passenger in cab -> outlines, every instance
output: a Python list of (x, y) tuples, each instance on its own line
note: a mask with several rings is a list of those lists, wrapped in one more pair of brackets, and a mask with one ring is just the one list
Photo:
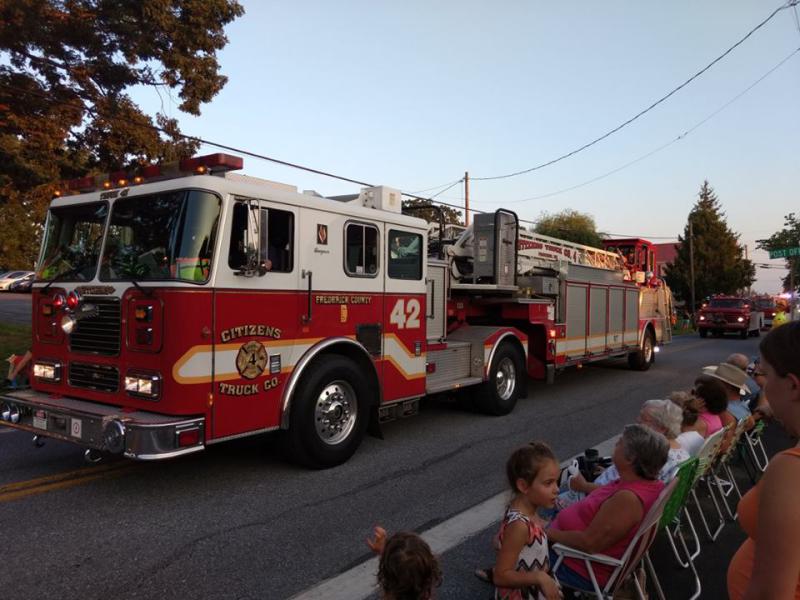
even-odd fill
[[(621, 558), (644, 517), (655, 502), (664, 487), (658, 476), (668, 457), (670, 445), (664, 436), (643, 425), (637, 424), (626, 426), (614, 449), (612, 458), (621, 478), (597, 489), (584, 499), (561, 511), (548, 528), (548, 538), (555, 543), (560, 543), (588, 553), (600, 553), (616, 558)], [(557, 579), (569, 587), (586, 590), (594, 589), (583, 561), (569, 558), (564, 560), (555, 574)], [(612, 571), (612, 567), (596, 564), (593, 569), (601, 587), (606, 584)], [(555, 564), (555, 557), (551, 555), (551, 563)]]
[[(773, 457), (762, 479), (743, 496), (738, 507), (739, 522), (748, 536), (731, 561), (727, 576), (728, 589), (730, 600), (800, 599), (800, 504), (800, 444)], [(800, 437), (800, 322), (794, 322), (772, 330), (761, 343), (761, 365), (766, 377), (765, 387), (775, 416), (791, 436)]]

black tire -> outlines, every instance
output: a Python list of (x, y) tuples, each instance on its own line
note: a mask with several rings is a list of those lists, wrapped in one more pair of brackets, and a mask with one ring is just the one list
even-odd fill
[(699, 332), (700, 337), (702, 338), (706, 338), (708, 334), (708, 329), (700, 329)]
[(753, 335), (756, 337), (760, 337), (761, 333), (761, 330), (763, 326), (763, 324), (759, 324), (759, 328), (754, 331)]
[(651, 367), (655, 360), (655, 340), (652, 330), (647, 329), (644, 335), (641, 347), (636, 351), (628, 355), (628, 362), (631, 369), (642, 371), (646, 371)]
[(748, 329), (745, 329), (740, 332), (740, 338), (745, 340), (748, 339), (750, 333)]
[(495, 352), (490, 368), (488, 380), (476, 388), (473, 396), (475, 407), (482, 412), (492, 415), (499, 416), (505, 415), (511, 412), (515, 406), (518, 399), (524, 396), (526, 382), (525, 367), (523, 357), (520, 351), (511, 342), (502, 342)]
[(301, 380), (292, 400), (289, 428), (284, 435), (284, 450), (289, 460), (316, 469), (330, 468), (346, 462), (354, 453), (363, 439), (368, 424), (371, 393), (366, 379), (355, 363), (346, 357), (329, 355), (311, 365)]

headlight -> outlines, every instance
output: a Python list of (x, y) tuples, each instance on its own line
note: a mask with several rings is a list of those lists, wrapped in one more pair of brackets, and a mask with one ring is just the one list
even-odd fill
[(705, 320), (705, 316), (701, 315), (700, 315), (699, 319), (700, 321), (704, 321)]
[(61, 378), (61, 365), (57, 362), (35, 362), (33, 365), (33, 374), (36, 379), (52, 382), (59, 382)]
[(61, 320), (61, 327), (65, 334), (70, 335), (74, 329), (77, 322), (73, 316), (69, 315), (65, 315)]
[(744, 322), (744, 317), (741, 317), (741, 316), (737, 318), (737, 321), (740, 322)]
[(137, 396), (149, 399), (156, 399), (160, 396), (161, 380), (161, 376), (156, 373), (147, 373), (130, 371), (125, 378), (125, 389), (130, 395)]

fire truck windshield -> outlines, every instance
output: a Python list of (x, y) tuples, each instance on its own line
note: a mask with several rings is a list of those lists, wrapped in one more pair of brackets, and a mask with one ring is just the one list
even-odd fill
[(710, 308), (742, 308), (744, 304), (744, 301), (740, 299), (711, 299), (709, 305)]
[(56, 207), (50, 210), (44, 238), (43, 251), (39, 262), (36, 276), (37, 280), (53, 281), (57, 279), (68, 280), (87, 281), (93, 279), (96, 273), (103, 233), (108, 212), (108, 205), (105, 201), (87, 204)]
[(195, 190), (182, 190), (153, 195), (118, 199), (112, 207), (107, 238), (101, 262), (100, 279), (104, 281), (180, 280), (201, 283), (209, 278), (220, 211), (220, 199), (212, 193)]

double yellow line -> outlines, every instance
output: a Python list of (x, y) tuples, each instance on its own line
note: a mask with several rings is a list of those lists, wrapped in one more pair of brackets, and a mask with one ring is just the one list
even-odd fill
[(141, 463), (124, 461), (102, 465), (91, 466), (80, 469), (41, 477), (0, 486), (0, 503), (17, 500), (25, 497), (68, 488), (80, 485), (98, 479), (120, 476), (141, 465)]

